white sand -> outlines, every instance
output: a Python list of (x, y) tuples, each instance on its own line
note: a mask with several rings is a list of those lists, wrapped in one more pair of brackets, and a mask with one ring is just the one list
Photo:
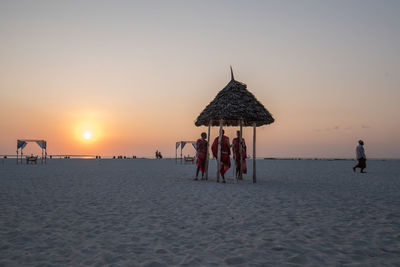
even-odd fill
[[(16, 166), (13, 159), (0, 160), (0, 266), (105, 266), (166, 266), (170, 265), (197, 266), (227, 265), (258, 266), (304, 265), (311, 266), (367, 266), (400, 265), (400, 161), (368, 161), (368, 174), (352, 174), (353, 161), (271, 161), (261, 160), (257, 161), (259, 182), (253, 185), (246, 176), (247, 182), (222, 184), (192, 181), (195, 165), (175, 165), (175, 160), (50, 160), (46, 166)], [(215, 167), (213, 163), (211, 176), (215, 177)]]

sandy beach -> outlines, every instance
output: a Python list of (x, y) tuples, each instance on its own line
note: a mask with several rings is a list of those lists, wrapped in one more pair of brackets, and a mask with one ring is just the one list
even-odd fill
[[(226, 265), (247, 266), (400, 266), (400, 162), (395, 160), (381, 161), (368, 161), (368, 174), (352, 173), (353, 161), (317, 161), (257, 160), (258, 183), (252, 185), (249, 173), (243, 182), (234, 184), (232, 168), (228, 173), (228, 184), (193, 181), (194, 165), (181, 165), (170, 159), (159, 160), (141, 159), (131, 160), (49, 160), (47, 165), (16, 165), (13, 159), (0, 160), (0, 266), (197, 266), (222, 266)], [(215, 160), (211, 165), (211, 177), (215, 177)]]

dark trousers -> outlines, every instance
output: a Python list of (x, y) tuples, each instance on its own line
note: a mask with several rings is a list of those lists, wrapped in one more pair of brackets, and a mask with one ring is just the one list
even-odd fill
[(358, 158), (358, 163), (355, 167), (354, 165), (354, 168), (360, 168), (362, 172), (366, 167), (366, 160), (365, 158), (361, 158), (359, 160)]

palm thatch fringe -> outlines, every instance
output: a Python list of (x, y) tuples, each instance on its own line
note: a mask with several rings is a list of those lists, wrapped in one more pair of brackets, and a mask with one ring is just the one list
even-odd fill
[(253, 126), (255, 122), (257, 127), (260, 126), (273, 123), (274, 119), (267, 109), (260, 103), (252, 93), (247, 90), (247, 85), (243, 83), (234, 80), (233, 73), (231, 73), (231, 81), (219, 92), (215, 98), (200, 114), (195, 122), (195, 126), (208, 126), (211, 122), (211, 126), (219, 126), (220, 119), (223, 119), (223, 124), (226, 126), (239, 126), (241, 119), (243, 122), (243, 126)]

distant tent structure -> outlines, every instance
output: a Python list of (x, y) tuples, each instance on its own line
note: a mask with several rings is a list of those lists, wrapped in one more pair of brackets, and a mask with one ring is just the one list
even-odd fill
[(23, 139), (18, 139), (17, 142), (17, 165), (20, 161), (22, 164), (23, 153), (23, 149), (29, 142), (33, 142), (37, 143), (42, 150), (41, 157), (41, 164), (46, 163), (47, 157), (47, 142), (44, 140)]
[[(220, 128), (218, 143), (218, 156), (217, 181), (219, 181), (220, 174), (221, 144), (223, 126), (240, 126), (240, 141), (242, 138), (242, 127), (244, 126), (253, 127), (253, 182), (256, 183), (256, 128), (265, 125), (273, 123), (274, 119), (270, 113), (256, 98), (252, 93), (247, 90), (247, 85), (237, 81), (234, 78), (232, 67), (231, 68), (231, 81), (226, 85), (200, 114), (195, 121), (195, 126), (208, 126), (208, 147), (210, 143), (210, 126), (219, 126)], [(207, 157), (206, 180), (208, 177), (208, 165), (209, 157), (207, 152)], [(240, 164), (240, 179), (242, 176), (242, 164)], [(238, 151), (242, 151), (241, 146)]]
[(176, 142), (176, 154), (175, 159), (177, 159), (177, 152), (180, 146), (180, 157), (182, 160), (182, 154), (183, 148), (184, 148), (186, 144), (191, 143), (195, 150), (197, 150), (196, 145), (196, 141), (180, 141)]

